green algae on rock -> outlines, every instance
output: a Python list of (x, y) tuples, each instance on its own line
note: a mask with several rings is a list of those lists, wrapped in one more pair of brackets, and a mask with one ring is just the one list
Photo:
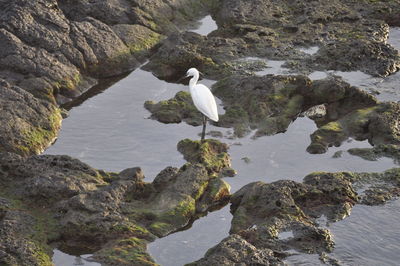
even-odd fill
[(37, 99), (31, 94), (16, 86), (13, 86), (2, 79), (0, 82), (0, 109), (1, 113), (0, 122), (0, 151), (6, 151), (13, 152), (25, 156), (41, 153), (46, 148), (55, 140), (61, 125), (61, 114), (59, 108), (50, 103)]
[(399, 115), (400, 105), (397, 103), (385, 103), (378, 103), (376, 106), (362, 109), (358, 109), (345, 115), (336, 121), (328, 123), (321, 127), (311, 135), (311, 140), (312, 142), (307, 149), (310, 153), (325, 153), (328, 147), (333, 145), (338, 146), (345, 140), (350, 137), (353, 137), (358, 140), (363, 140), (368, 139), (369, 142), (374, 145), (385, 144), (393, 144), (397, 145), (400, 143), (399, 132), (397, 125), (400, 118)]
[[(127, 72), (138, 66), (151, 52), (154, 47), (160, 42), (164, 34), (169, 34), (178, 30), (177, 26), (181, 27), (191, 22), (194, 18), (185, 15), (196, 6), (196, 16), (216, 7), (216, 2), (207, 0), (201, 1), (188, 0), (182, 1), (171, 1), (151, 0), (144, 3), (118, 0), (114, 1), (109, 0), (100, 2), (76, 1), (72, 3), (67, 1), (45, 0), (34, 1), (22, 0), (1, 4), (1, 20), (3, 27), (0, 31), (0, 38), (5, 47), (1, 54), (2, 77), (41, 98), (45, 98), (54, 103), (56, 100), (63, 103), (77, 97), (94, 83), (80, 83), (79, 80), (119, 75)], [(47, 26), (51, 21), (52, 27)]]
[(184, 156), (185, 160), (193, 164), (200, 164), (204, 166), (210, 174), (218, 173), (225, 169), (231, 167), (230, 158), (227, 152), (228, 150), (228, 145), (217, 140), (212, 139), (208, 139), (204, 141), (195, 141), (188, 139), (184, 139), (178, 143), (177, 147), (179, 152), (181, 152)]
[(189, 92), (180, 91), (171, 99), (155, 103), (151, 101), (146, 101), (144, 105), (146, 109), (147, 109), (152, 113), (151, 117), (163, 123), (179, 123), (182, 121), (184, 121), (191, 125), (197, 126), (202, 124), (202, 115), (195, 107)]
[[(0, 249), (6, 252), (15, 243), (20, 243), (22, 248), (30, 244), (29, 252), (17, 249), (16, 254), (4, 258), (5, 264), (21, 260), (23, 264), (28, 262), (32, 265), (49, 265), (51, 252), (50, 241), (63, 249), (74, 248), (87, 250), (94, 254), (94, 258), (97, 262), (122, 265), (152, 265), (156, 264), (146, 252), (147, 243), (183, 228), (205, 213), (227, 204), (230, 197), (230, 186), (219, 178), (221, 173), (230, 163), (226, 144), (210, 139), (201, 144), (195, 141), (185, 140), (179, 144), (185, 155), (189, 150), (198, 157), (187, 157), (189, 161), (179, 169), (168, 167), (159, 173), (152, 183), (143, 182), (143, 172), (137, 167), (126, 169), (117, 174), (94, 169), (76, 159), (66, 156), (33, 156), (25, 158), (12, 153), (0, 153), (0, 197), (5, 200), (0, 200), (0, 223), (7, 223), (9, 214), (17, 221), (9, 231), (7, 238), (1, 238)], [(19, 234), (11, 234), (18, 224), (25, 224), (25, 217), (36, 220)], [(15, 202), (18, 213), (14, 212), (9, 202)], [(24, 216), (16, 215), (23, 210)]]
[(93, 259), (101, 262), (107, 265), (118, 265), (153, 266), (157, 265), (147, 252), (147, 244), (148, 242), (142, 239), (134, 237), (118, 240), (109, 244), (105, 247), (98, 251), (93, 255)]
[(353, 148), (348, 150), (348, 153), (355, 156), (358, 156), (366, 160), (375, 161), (382, 157), (386, 157), (394, 159), (393, 160), (396, 164), (400, 164), (400, 150), (398, 145), (390, 144), (378, 144), (371, 148)]
[[(326, 252), (330, 253), (335, 245), (331, 234), (317, 219), (325, 215), (329, 223), (341, 220), (350, 215), (352, 207), (356, 204), (377, 205), (399, 196), (400, 182), (400, 168), (394, 168), (381, 173), (364, 173), (342, 172), (333, 173), (321, 172), (314, 172), (305, 177), (303, 183), (286, 180), (277, 181), (269, 184), (261, 182), (250, 183), (239, 190), (231, 198), (231, 212), (233, 216), (231, 225), (230, 236), (208, 251), (203, 258), (188, 265), (210, 265), (228, 263), (232, 261), (245, 263), (256, 262), (262, 265), (286, 265), (283, 260), (286, 256), (292, 256), (292, 249), (308, 253), (318, 253), (322, 262), (326, 257)], [(289, 233), (286, 237), (284, 233)]]

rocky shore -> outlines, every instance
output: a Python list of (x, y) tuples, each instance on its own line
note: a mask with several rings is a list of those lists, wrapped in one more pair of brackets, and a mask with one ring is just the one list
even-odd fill
[[(139, 166), (116, 173), (95, 169), (76, 159), (63, 155), (40, 155), (57, 137), (65, 111), (62, 107), (107, 77), (118, 78), (148, 61), (143, 67), (161, 79), (176, 82), (189, 67), (197, 67), (208, 78), (217, 80), (212, 89), (224, 105), (225, 112), (214, 125), (234, 129), (234, 137), (242, 137), (255, 131), (253, 138), (284, 132), (297, 117), (306, 115), (314, 121), (318, 128), (311, 136), (307, 152), (315, 154), (325, 153), (331, 146), (339, 146), (349, 138), (368, 141), (374, 147), (366, 149), (353, 149), (348, 152), (372, 161), (384, 156), (398, 161), (400, 135), (399, 102), (378, 102), (375, 97), (335, 76), (313, 81), (307, 76), (314, 71), (336, 70), (345, 71), (360, 70), (373, 76), (384, 77), (400, 70), (400, 53), (387, 42), (389, 26), (400, 26), (400, 1), (336, 0), (331, 1), (207, 0), (90, 1), (76, 0), (23, 0), (19, 1), (0, 1), (1, 26), (0, 97), (0, 265), (51, 265), (52, 248), (81, 250), (93, 254), (92, 259), (105, 265), (156, 265), (146, 250), (147, 243), (182, 229), (204, 214), (230, 203), (233, 216), (230, 235), (191, 265), (232, 265), (236, 264), (281, 265), (292, 250), (324, 256), (335, 248), (331, 232), (317, 221), (323, 215), (332, 222), (344, 219), (355, 204), (380, 205), (400, 195), (400, 169), (390, 169), (382, 173), (309, 173), (302, 183), (286, 180), (269, 183), (250, 183), (231, 195), (229, 184), (221, 177), (234, 174), (226, 144), (211, 139), (203, 143), (186, 139), (176, 145), (187, 162), (179, 168), (167, 167), (149, 184)], [(151, 112), (151, 117), (163, 123), (187, 123), (195, 126), (201, 124), (201, 116), (193, 106), (188, 92), (178, 92), (173, 99), (157, 102), (147, 101), (143, 106)], [(210, 13), (218, 25), (218, 29), (206, 36), (182, 31), (198, 17)], [(258, 61), (246, 61), (247, 57), (282, 60), (293, 75), (271, 75), (257, 76), (253, 74), (269, 65)], [(305, 53), (300, 49), (313, 46), (320, 48), (313, 54)]]

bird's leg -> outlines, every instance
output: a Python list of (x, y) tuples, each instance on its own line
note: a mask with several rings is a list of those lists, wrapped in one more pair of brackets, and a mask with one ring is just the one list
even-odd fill
[(205, 116), (203, 116), (203, 128), (201, 136), (201, 142), (204, 142), (205, 135), (206, 129), (207, 117)]

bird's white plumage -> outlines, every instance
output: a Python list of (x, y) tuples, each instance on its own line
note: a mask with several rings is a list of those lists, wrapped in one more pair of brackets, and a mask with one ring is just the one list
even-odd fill
[(216, 122), (217, 122), (219, 118), (218, 115), (216, 102), (214, 97), (210, 90), (204, 85), (202, 84), (196, 84), (191, 90), (191, 94), (195, 107), (202, 113), (210, 119)]
[(216, 102), (214, 97), (209, 88), (202, 84), (197, 84), (199, 76), (199, 72), (196, 68), (192, 68), (187, 71), (187, 76), (193, 76), (189, 83), (190, 93), (195, 106), (198, 110), (210, 119), (216, 122), (219, 120)]

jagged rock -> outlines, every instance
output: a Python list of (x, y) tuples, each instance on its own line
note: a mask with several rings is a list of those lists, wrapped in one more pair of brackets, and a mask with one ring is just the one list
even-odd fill
[(307, 150), (311, 153), (322, 153), (326, 152), (327, 148), (332, 145), (339, 146), (342, 142), (350, 137), (353, 137), (358, 140), (363, 140), (367, 139), (372, 145), (389, 144), (397, 145), (400, 143), (398, 121), (400, 120), (399, 113), (400, 105), (397, 103), (392, 103), (384, 102), (372, 107), (359, 109), (345, 115), (336, 121), (329, 122), (321, 127), (311, 135), (311, 143)]
[(179, 123), (184, 121), (191, 125), (197, 126), (202, 124), (203, 116), (195, 107), (192, 100), (191, 96), (188, 92), (180, 91), (174, 97), (174, 98), (156, 103), (152, 101), (145, 101), (144, 107), (152, 113), (151, 117), (163, 123)]
[[(299, 2), (289, 3), (283, 0), (278, 1), (260, 0), (250, 3), (240, 0), (225, 0), (213, 9), (213, 17), (220, 28), (206, 37), (191, 33), (187, 33), (169, 38), (152, 58), (145, 68), (152, 71), (157, 77), (168, 80), (177, 80), (190, 67), (197, 67), (210, 78), (222, 78), (228, 74), (242, 72), (236, 65), (235, 60), (251, 56), (279, 60), (289, 60), (287, 66), (297, 71), (308, 72), (315, 70), (327, 70), (331, 69), (345, 71), (360, 70), (376, 76), (386, 76), (397, 71), (400, 66), (400, 55), (395, 49), (386, 43), (389, 28), (385, 21), (394, 24), (399, 21), (398, 15), (400, 8), (398, 1), (392, 1), (386, 5), (377, 1), (363, 1), (361, 8), (361, 3), (356, 1), (338, 0), (328, 2), (320, 0), (309, 3)], [(300, 46), (308, 47), (313, 45), (319, 46), (320, 50), (314, 55), (303, 53), (296, 49)]]
[(55, 140), (61, 125), (61, 117), (60, 110), (53, 105), (45, 101), (36, 99), (32, 94), (16, 86), (13, 86), (0, 78), (0, 152), (10, 151), (25, 156), (33, 154), (39, 154)]
[(342, 172), (335, 173), (317, 172), (307, 175), (302, 183), (286, 180), (279, 181), (268, 184), (261, 182), (250, 183), (239, 190), (231, 198), (231, 211), (233, 217), (229, 236), (207, 252), (203, 258), (188, 265), (197, 265), (251, 263), (247, 260), (257, 259), (257, 265), (284, 265), (283, 259), (292, 254), (288, 251), (293, 249), (308, 253), (318, 253), (322, 261), (334, 261), (325, 253), (332, 251), (334, 244), (333, 238), (328, 229), (321, 227), (316, 219), (325, 216), (328, 222), (339, 221), (349, 215), (354, 204), (378, 205), (399, 196), (400, 180), (400, 168), (394, 168), (381, 173), (364, 173)]
[(178, 143), (177, 147), (178, 151), (182, 153), (187, 161), (193, 164), (200, 164), (204, 166), (210, 174), (214, 173), (218, 173), (222, 171), (227, 168), (231, 168), (230, 158), (227, 152), (228, 150), (228, 145), (217, 140), (210, 139), (205, 141), (193, 141), (189, 139), (184, 139)]
[(377, 161), (379, 158), (384, 157), (388, 157), (393, 159), (393, 160), (396, 164), (400, 164), (400, 152), (399, 147), (398, 145), (384, 144), (380, 144), (370, 148), (352, 148), (348, 150), (348, 153), (355, 156), (358, 156), (366, 160), (373, 161)]
[(265, 248), (259, 249), (254, 246), (239, 235), (233, 234), (223, 240), (216, 246), (208, 250), (204, 258), (190, 264), (186, 264), (187, 266), (214, 265), (285, 265), (284, 263), (274, 256), (274, 252), (272, 250)]
[[(198, 157), (189, 158), (190, 161), (179, 169), (169, 167), (160, 172), (152, 183), (143, 182), (144, 175), (141, 169), (137, 167), (125, 169), (118, 174), (94, 169), (78, 160), (67, 156), (41, 155), (25, 158), (13, 153), (0, 153), (0, 235), (4, 235), (0, 242), (0, 262), (35, 265), (49, 264), (51, 249), (48, 245), (50, 240), (64, 247), (81, 248), (95, 252), (95, 259), (106, 264), (131, 265), (155, 264), (146, 252), (146, 244), (158, 237), (165, 236), (188, 225), (201, 214), (212, 209), (218, 208), (228, 203), (230, 196), (230, 186), (219, 178), (221, 171), (230, 163), (226, 145), (213, 140), (207, 140), (200, 144), (195, 141), (184, 140), (180, 145), (184, 153), (190, 151)], [(20, 249), (12, 248), (17, 242)], [(21, 225), (27, 229), (20, 230)], [(38, 237), (30, 238), (37, 233)]]

